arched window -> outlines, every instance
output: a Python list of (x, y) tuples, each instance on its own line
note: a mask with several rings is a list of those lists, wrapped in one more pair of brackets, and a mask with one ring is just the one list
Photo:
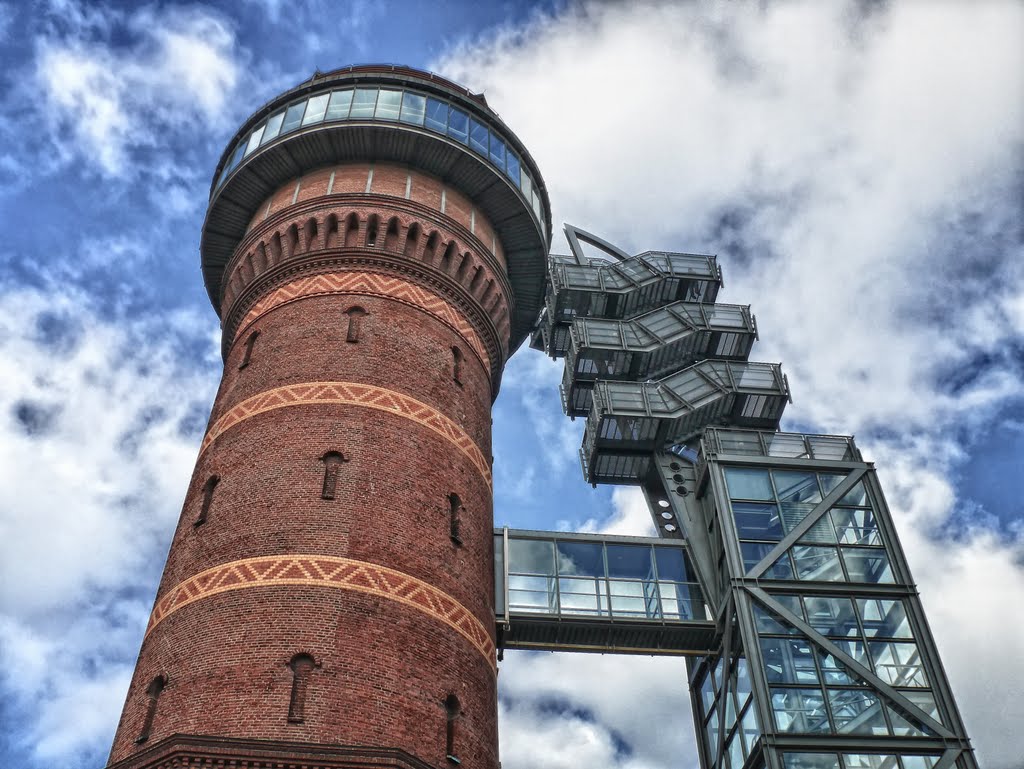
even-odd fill
[(324, 464), (324, 474), (322, 490), (322, 499), (330, 500), (335, 498), (338, 472), (342, 463), (348, 461), (340, 452), (330, 451), (321, 456), (321, 460)]
[(375, 247), (377, 243), (379, 224), (379, 218), (375, 213), (369, 217), (367, 229), (366, 244), (367, 247)]
[(456, 726), (458, 721), (461, 716), (461, 706), (456, 694), (449, 694), (444, 701), (444, 705), (446, 716), (446, 758), (455, 763), (460, 763), (455, 750), (456, 734)]
[(138, 743), (144, 743), (150, 737), (157, 709), (158, 701), (161, 694), (167, 683), (166, 677), (162, 675), (158, 675), (151, 682), (146, 691), (147, 703), (143, 724), (139, 734), (135, 741)]
[(211, 508), (215, 490), (221, 478), (216, 474), (210, 476), (204, 485), (202, 502), (199, 513), (194, 523), (195, 527), (201, 525), (207, 521)]
[(293, 679), (287, 720), (291, 723), (302, 723), (304, 719), (304, 710), (310, 678), (316, 663), (312, 656), (303, 653), (295, 655), (289, 664), (293, 673)]
[(462, 385), (462, 365), (464, 357), (461, 351), (458, 347), (453, 346), (451, 349), (453, 361), (453, 381), (457, 384)]
[(351, 343), (358, 343), (361, 329), (361, 320), (367, 313), (362, 307), (354, 306), (344, 312), (348, 317), (348, 326), (346, 342)]
[(239, 370), (246, 368), (250, 363), (253, 350), (256, 341), (260, 333), (258, 330), (254, 330), (246, 339), (243, 358), (238, 367)]
[(450, 538), (457, 545), (462, 545), (461, 532), (461, 520), (460, 515), (462, 507), (462, 503), (460, 497), (454, 493), (448, 494), (449, 512)]

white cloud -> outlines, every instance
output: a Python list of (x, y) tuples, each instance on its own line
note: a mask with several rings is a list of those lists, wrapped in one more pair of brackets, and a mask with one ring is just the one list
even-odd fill
[[(109, 38), (111, 29), (120, 25), (132, 43), (123, 47), (110, 46), (109, 41), (97, 42), (94, 34), (49, 34), (38, 38), (35, 78), (43, 96), (41, 115), (53, 136), (54, 148), (65, 157), (79, 156), (108, 177), (135, 176), (144, 170), (130, 161), (133, 151), (169, 144), (169, 134), (181, 130), (193, 132), (197, 123), (207, 129), (220, 130), (230, 127), (235, 117), (230, 108), (236, 88), (245, 77), (242, 57), (235, 44), (234, 30), (223, 18), (201, 9), (170, 9), (159, 12), (145, 6), (126, 18), (112, 11), (70, 14), (69, 19), (79, 18), (79, 26), (95, 31), (98, 27)], [(73, 2), (67, 10), (79, 7)]]
[[(897, 2), (889, 5), (793, 2), (761, 5), (582, 4), (458, 47), (435, 66), (449, 77), (486, 92), (489, 101), (525, 142), (545, 175), (556, 223), (569, 220), (634, 252), (649, 248), (719, 253), (728, 285), (720, 300), (753, 304), (762, 337), (753, 358), (783, 361), (795, 394), (787, 422), (802, 429), (860, 434), (866, 455), (876, 459), (970, 732), (984, 764), (1015, 769), (1020, 750), (1005, 728), (1012, 690), (1024, 684), (1024, 656), (1014, 647), (1024, 631), (1006, 618), (1006, 606), (1024, 587), (1020, 540), (975, 528), (950, 541), (940, 528), (955, 512), (973, 504), (948, 482), (992, 423), (1024, 395), (1020, 349), (1024, 300), (1024, 253), (1019, 234), (1024, 137), (1024, 5)], [(589, 527), (640, 534), (650, 521), (636, 492), (616, 492), (613, 516), (588, 522)], [(551, 675), (564, 663), (567, 692), (590, 676), (553, 657)], [(642, 711), (649, 700), (625, 690), (613, 696)]]
[(202, 430), (205, 404), (212, 395), (215, 368), (202, 372), (181, 361), (174, 345), (184, 343), (203, 351), (208, 363), (219, 355), (210, 342), (212, 323), (183, 310), (162, 317), (106, 322), (91, 309), (90, 298), (74, 290), (50, 285), (49, 290), (7, 289), (0, 295), (0, 411), (0, 484), (6, 491), (0, 512), (0, 669), (19, 741), (51, 766), (72, 766), (85, 754), (101, 759), (117, 720), (166, 547), (166, 532), (175, 524)]

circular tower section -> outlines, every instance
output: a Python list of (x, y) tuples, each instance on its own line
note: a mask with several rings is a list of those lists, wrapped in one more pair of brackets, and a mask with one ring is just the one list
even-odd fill
[(490, 409), (505, 361), (525, 338), (541, 307), (550, 225), (544, 182), (525, 148), (479, 96), (437, 76), (406, 68), (370, 66), (319, 74), (260, 108), (233, 138), (216, 171), (201, 243), (203, 278), (223, 325), (224, 372), (110, 756), (116, 767), (162, 766), (169, 760), (296, 760), (326, 767), (497, 767)]

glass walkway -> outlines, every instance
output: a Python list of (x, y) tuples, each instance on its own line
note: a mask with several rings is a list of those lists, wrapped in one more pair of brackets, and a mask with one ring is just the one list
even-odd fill
[(495, 531), (495, 588), (499, 643), (502, 648), (682, 655), (707, 653), (715, 639), (715, 626), (711, 620), (684, 541), (501, 529)]

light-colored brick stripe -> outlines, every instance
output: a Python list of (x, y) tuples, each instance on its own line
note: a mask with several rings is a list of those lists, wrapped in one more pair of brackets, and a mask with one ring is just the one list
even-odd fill
[(471, 612), (449, 595), (421, 580), (393, 569), (376, 564), (345, 558), (314, 555), (289, 555), (250, 558), (226, 563), (204, 571), (173, 587), (158, 600), (148, 623), (146, 635), (171, 614), (187, 605), (219, 593), (250, 588), (298, 585), (350, 590), (378, 596), (407, 605), (448, 625), (468, 640), (487, 660), (492, 667), (496, 666), (494, 642), (486, 628)]
[(479, 357), (489, 372), (491, 365), (489, 355), (478, 334), (461, 313), (443, 298), (415, 284), (393, 277), (374, 273), (358, 272), (343, 272), (303, 277), (278, 288), (261, 298), (248, 312), (238, 327), (235, 339), (253, 322), (263, 314), (286, 303), (309, 296), (344, 293), (351, 293), (386, 297), (414, 306), (432, 315), (447, 325), (460, 335)]
[(280, 387), (257, 394), (237, 404), (222, 416), (211, 426), (203, 440), (200, 450), (200, 455), (222, 434), (248, 418), (276, 409), (300, 405), (341, 404), (370, 408), (393, 414), (417, 422), (438, 434), (456, 446), (477, 467), (490, 487), (492, 479), (490, 463), (470, 436), (456, 423), (432, 407), (404, 394), (371, 385), (347, 382), (310, 382)]

